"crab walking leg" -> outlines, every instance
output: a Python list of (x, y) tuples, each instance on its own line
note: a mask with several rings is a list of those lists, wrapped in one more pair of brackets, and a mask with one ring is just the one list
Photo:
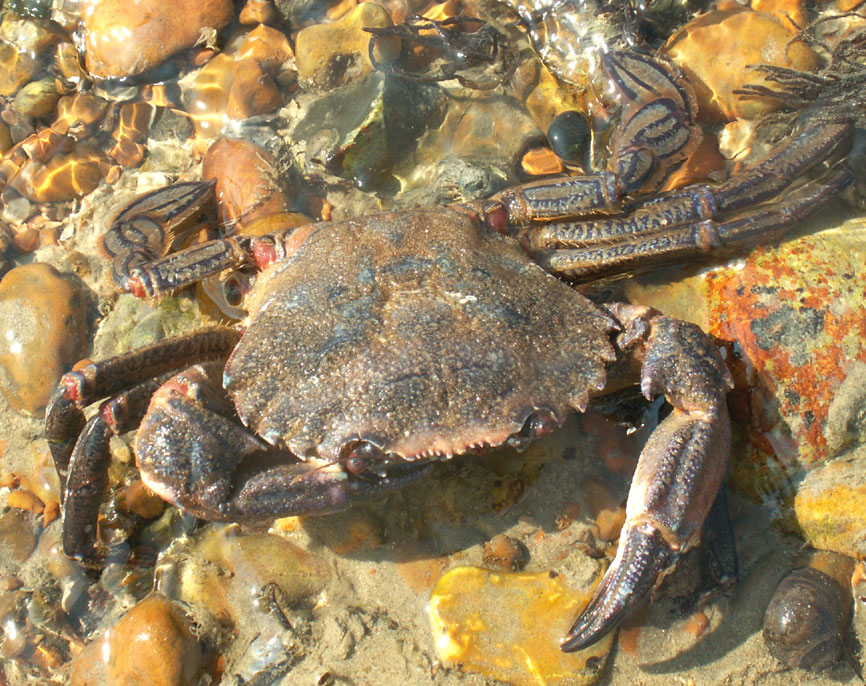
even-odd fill
[(491, 215), (493, 226), (503, 220), (512, 226), (584, 215), (621, 213), (623, 206), (623, 197), (641, 190), (651, 190), (658, 186), (666, 170), (685, 159), (700, 141), (699, 129), (691, 123), (695, 106), (694, 97), (684, 82), (656, 59), (634, 53), (613, 51), (602, 56), (602, 69), (623, 97), (624, 117), (622, 127), (606, 171), (550, 181), (535, 182), (501, 192), (485, 205), (486, 214)]
[(397, 488), (426, 471), (430, 464), (418, 465), (402, 461), (389, 465), (387, 477), (372, 476), (368, 479), (352, 476), (338, 464), (318, 460), (300, 461), (287, 450), (274, 447), (256, 436), (241, 424), (220, 382), (221, 368), (214, 365), (197, 365), (178, 374), (156, 392), (136, 437), (135, 452), (142, 479), (151, 489), (166, 500), (199, 518), (212, 521), (266, 520), (289, 515), (326, 513), (345, 509), (355, 503)]
[(196, 362), (227, 357), (239, 339), (241, 333), (224, 327), (214, 327), (176, 338), (155, 343), (101, 362), (93, 363), (63, 376), (53, 394), (46, 409), (45, 432), (57, 471), (64, 483), (69, 460), (78, 437), (85, 425), (85, 417), (81, 409), (100, 399), (112, 396), (167, 372), (184, 368)]
[(581, 282), (638, 271), (716, 252), (724, 253), (779, 239), (795, 225), (822, 207), (852, 182), (852, 174), (844, 163), (839, 163), (820, 179), (809, 183), (785, 197), (781, 201), (739, 214), (725, 221), (706, 220), (692, 225), (660, 231), (646, 236), (623, 235), (618, 241), (587, 248), (552, 250), (534, 254), (536, 261), (547, 270), (576, 282)]
[(734, 384), (714, 344), (698, 327), (657, 314), (647, 308), (614, 305), (611, 309), (624, 326), (618, 341), (619, 348), (641, 362), (641, 389), (648, 399), (662, 392), (674, 409), (652, 434), (640, 456), (626, 505), (626, 519), (620, 538), (616, 557), (596, 588), (590, 601), (561, 644), (564, 651), (574, 651), (592, 644), (617, 626), (634, 602), (653, 588), (681, 553), (698, 542), (701, 529), (723, 482), (730, 446), (730, 426), (725, 401), (726, 391)]
[[(188, 182), (181, 185), (181, 192), (172, 186), (146, 194), (118, 217), (103, 240), (103, 249), (112, 259), (112, 276), (121, 289), (139, 297), (152, 298), (168, 294), (230, 269), (249, 268), (260, 269), (275, 261), (285, 259), (292, 255), (317, 224), (311, 224), (258, 237), (232, 236), (207, 242), (169, 253), (180, 216), (184, 227), (202, 214), (201, 206), (213, 195), (213, 184), (209, 182)], [(135, 208), (145, 213), (136, 215)]]
[[(770, 200), (778, 195), (795, 180), (800, 178), (819, 163), (832, 158), (851, 147), (853, 126), (849, 123), (831, 123), (817, 126), (789, 140), (767, 158), (719, 185), (697, 185), (664, 194), (641, 204), (626, 215), (604, 219), (583, 221), (560, 221), (537, 225), (516, 233), (531, 254), (551, 249), (586, 248), (620, 243), (629, 238), (636, 239), (669, 232), (679, 227), (687, 227)], [(836, 178), (828, 178), (822, 182), (830, 188), (840, 189), (844, 182), (842, 170), (832, 173)]]
[(109, 443), (110, 437), (136, 428), (144, 414), (150, 397), (157, 388), (169, 378), (169, 373), (140, 384), (102, 404), (98, 412), (87, 421), (74, 446), (69, 462), (68, 473), (62, 475), (64, 483), (62, 497), (63, 502), (62, 541), (64, 553), (70, 557), (86, 560), (94, 558), (96, 524), (100, 500), (108, 481), (107, 473), (110, 461)]
[(128, 276), (135, 267), (166, 254), (175, 239), (198, 227), (207, 210), (214, 207), (213, 182), (184, 182), (146, 194), (138, 198), (115, 217), (110, 228), (102, 238), (101, 246), (105, 254), (112, 259), (112, 276), (119, 287), (129, 291)]

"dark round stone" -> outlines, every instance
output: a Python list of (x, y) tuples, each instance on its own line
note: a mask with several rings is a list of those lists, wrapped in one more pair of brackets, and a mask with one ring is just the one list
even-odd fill
[(591, 141), (591, 131), (589, 121), (586, 115), (577, 111), (569, 110), (561, 113), (555, 118), (548, 129), (547, 136), (551, 146), (556, 155), (566, 162), (577, 162), (581, 160)]

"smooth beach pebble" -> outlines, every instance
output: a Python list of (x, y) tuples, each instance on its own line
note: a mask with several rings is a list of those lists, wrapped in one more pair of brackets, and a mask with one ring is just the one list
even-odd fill
[(51, 266), (43, 263), (34, 263), (10, 270), (0, 282), (0, 321), (4, 322), (4, 329), (0, 334), (0, 391), (13, 409), (34, 415), (41, 415), (60, 377), (72, 364), (83, 356), (86, 330), (85, 299), (82, 289), (73, 282), (63, 277)]
[(151, 595), (137, 604), (108, 632), (103, 640), (107, 646), (107, 683), (128, 686), (184, 686), (195, 683), (202, 670), (202, 651), (197, 639), (192, 635), (189, 622), (178, 605), (158, 595)]
[(172, 54), (195, 45), (204, 29), (221, 29), (232, 19), (234, 8), (231, 0), (198, 0), (183, 3), (181, 12), (178, 5), (157, 0), (141, 0), (132, 4), (119, 0), (98, 0), (85, 5), (82, 13), (85, 49), (85, 63), (88, 72), (98, 78), (121, 78), (138, 74), (162, 62)]

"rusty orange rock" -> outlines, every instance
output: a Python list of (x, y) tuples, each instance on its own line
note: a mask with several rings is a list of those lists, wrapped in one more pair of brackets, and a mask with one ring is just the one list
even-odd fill
[(140, 0), (132, 6), (122, 0), (99, 0), (84, 5), (82, 12), (85, 52), (85, 67), (95, 78), (121, 78), (138, 74), (160, 63), (173, 54), (194, 45), (199, 39), (202, 31), (207, 28), (220, 29), (227, 25), (233, 16), (234, 6), (232, 0), (200, 0), (184, 3), (180, 12), (178, 5), (157, 0)]
[(845, 448), (846, 417), (856, 415), (856, 396), (842, 402), (846, 387), (856, 388), (859, 371), (866, 362), (866, 292), (864, 288), (866, 252), (862, 237), (863, 221), (858, 219), (831, 229), (798, 237), (782, 244), (757, 248), (741, 261), (674, 282), (656, 284), (651, 277), (638, 277), (625, 288), (630, 301), (660, 308), (667, 314), (692, 321), (722, 340), (734, 343), (732, 365), (736, 386), (727, 399), (742, 440), (733, 455), (733, 483), (739, 490), (763, 498), (776, 493), (787, 503), (804, 473)]

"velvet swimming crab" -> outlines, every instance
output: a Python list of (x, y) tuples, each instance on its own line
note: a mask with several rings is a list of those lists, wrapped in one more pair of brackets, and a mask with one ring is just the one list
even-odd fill
[[(505, 443), (520, 446), (555, 429), (569, 411), (583, 411), (592, 397), (636, 383), (648, 399), (662, 394), (673, 409), (652, 434), (638, 460), (616, 558), (562, 645), (568, 651), (590, 645), (615, 627), (636, 598), (650, 590), (681, 553), (696, 544), (723, 480), (731, 441), (725, 397), (732, 380), (714, 342), (697, 327), (637, 306), (593, 303), (568, 284), (635, 271), (649, 265), (734, 249), (775, 238), (849, 184), (852, 174), (844, 158), (851, 147), (854, 125), (841, 115), (808, 121), (766, 158), (720, 186), (693, 186), (638, 202), (628, 197), (652, 189), (668, 168), (682, 160), (694, 144), (694, 99), (686, 84), (667, 64), (631, 52), (610, 52), (602, 66), (624, 97), (623, 127), (606, 171), (516, 187), (484, 201), (320, 223), (255, 238), (233, 236), (166, 255), (174, 227), (199, 209), (212, 192), (208, 183), (184, 182), (140, 198), (121, 212), (103, 240), (118, 285), (138, 296), (157, 297), (232, 267), (262, 270), (248, 300), (249, 318), (237, 329), (211, 328), (89, 365), (63, 377), (47, 412), (46, 431), (65, 486), (63, 540), (66, 554), (84, 558), (94, 554), (96, 512), (105, 484), (109, 436), (139, 426), (134, 449), (143, 481), (164, 498), (201, 519), (231, 521), (333, 511), (377, 495), (427, 471), (431, 462)], [(80, 407), (107, 396), (99, 412), (86, 422)], [(817, 177), (783, 193), (815, 168)]]

